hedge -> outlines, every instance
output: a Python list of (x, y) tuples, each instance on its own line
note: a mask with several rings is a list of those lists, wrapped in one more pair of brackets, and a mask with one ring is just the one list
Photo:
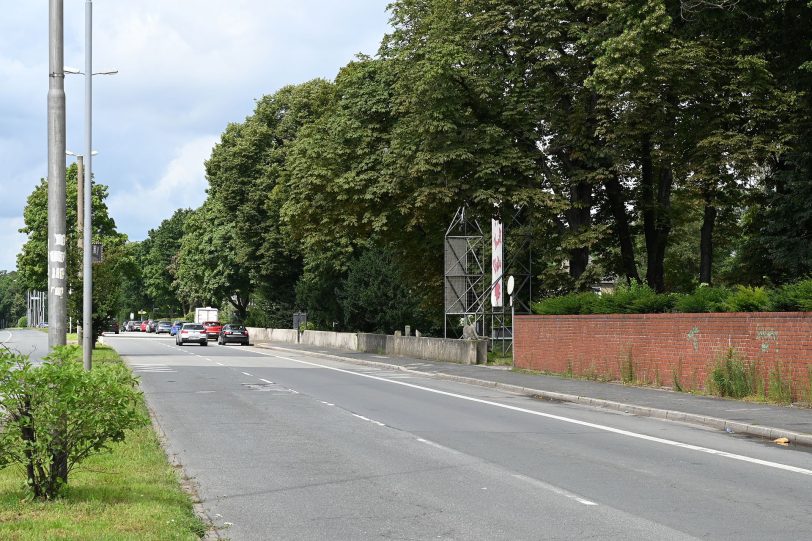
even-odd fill
[(533, 313), (541, 315), (564, 315), (626, 313), (631, 314), (677, 312), (688, 313), (719, 312), (759, 312), (812, 311), (812, 279), (808, 279), (773, 289), (759, 287), (737, 286), (733, 288), (701, 286), (689, 294), (666, 293), (658, 294), (647, 285), (634, 283), (628, 286), (620, 286), (614, 293), (598, 295), (590, 292), (582, 292), (546, 298), (533, 304)]

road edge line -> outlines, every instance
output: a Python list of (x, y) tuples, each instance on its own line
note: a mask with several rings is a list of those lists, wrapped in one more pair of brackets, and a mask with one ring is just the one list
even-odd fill
[(667, 410), (563, 393), (556, 392), (456, 375), (433, 372), (426, 372), (388, 363), (348, 357), (335, 354), (318, 352), (256, 342), (255, 347), (298, 353), (304, 352), (310, 355), (343, 361), (362, 366), (369, 366), (415, 374), (436, 379), (451, 381), (487, 388), (492, 388), (530, 397), (572, 403), (631, 414), (643, 417), (650, 417), (663, 420), (680, 422), (773, 440), (779, 438), (787, 438), (791, 444), (812, 447), (812, 434), (801, 433), (779, 428), (751, 424), (673, 410)]

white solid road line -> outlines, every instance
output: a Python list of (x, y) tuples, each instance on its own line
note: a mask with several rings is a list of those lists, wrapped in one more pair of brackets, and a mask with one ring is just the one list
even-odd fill
[(264, 352), (257, 351), (256, 353), (293, 362), (375, 380), (391, 384), (403, 386), (445, 396), (551, 419), (651, 442), (718, 456), (726, 458), (800, 474), (812, 476), (812, 470), (760, 459), (714, 449), (657, 437), (580, 420), (486, 400), (430, 388), (399, 380), (394, 380), (363, 373), (353, 371)]
[(12, 337), (12, 333), (9, 331), (2, 331), (8, 334), (8, 338), (5, 340), (0, 341), (0, 343), (5, 344), (5, 342), (10, 341)]
[(577, 502), (587, 506), (597, 506), (598, 504), (575, 494), (555, 486), (527, 476), (519, 474), (512, 474), (513, 477), (533, 485), (573, 500), (577, 501)]

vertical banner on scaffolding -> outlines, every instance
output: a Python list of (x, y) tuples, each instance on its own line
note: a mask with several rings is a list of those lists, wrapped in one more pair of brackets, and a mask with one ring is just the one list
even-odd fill
[(502, 278), (503, 272), (503, 226), (502, 222), (496, 220), (492, 220), (492, 276), (491, 307), (503, 307), (503, 282)]

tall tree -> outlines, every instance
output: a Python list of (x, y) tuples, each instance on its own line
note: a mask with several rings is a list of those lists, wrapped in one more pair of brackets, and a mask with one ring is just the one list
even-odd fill
[(184, 225), (192, 211), (188, 209), (178, 209), (169, 219), (163, 220), (157, 228), (149, 231), (147, 239), (141, 244), (144, 251), (142, 272), (144, 288), (151, 300), (151, 305), (163, 316), (185, 314), (189, 306), (184, 307), (182, 302), (173, 286), (174, 277), (173, 272), (184, 232)]
[(281, 209), (285, 187), (289, 149), (302, 127), (318, 118), (332, 98), (334, 88), (326, 81), (318, 79), (300, 85), (288, 86), (258, 101), (254, 113), (241, 123), (230, 124), (206, 164), (207, 177), (209, 182), (208, 199), (222, 215), (218, 220), (231, 226), (229, 250), (233, 252), (234, 259), (248, 275), (251, 294), (256, 293), (264, 306), (288, 311), (287, 319), (291, 313), (295, 292), (294, 285), (301, 272), (301, 256), (288, 231), (282, 228)]

